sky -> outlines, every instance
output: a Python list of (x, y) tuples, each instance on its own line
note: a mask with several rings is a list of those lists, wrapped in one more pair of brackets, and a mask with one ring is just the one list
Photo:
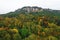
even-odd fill
[(4, 14), (9, 12), (14, 11), (25, 6), (36, 6), (44, 8), (48, 8), (58, 10), (60, 10), (60, 0), (0, 0), (0, 14)]

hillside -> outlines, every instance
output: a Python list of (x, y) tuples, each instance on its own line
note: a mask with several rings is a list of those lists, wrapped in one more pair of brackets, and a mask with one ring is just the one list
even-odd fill
[(46, 9), (39, 7), (35, 6), (31, 7), (29, 6), (25, 6), (27, 7), (23, 7), (14, 11), (15, 12), (10, 12), (6, 14), (2, 15), (4, 14), (0, 15), (6, 17), (6, 16), (11, 17), (15, 17), (20, 14), (22, 13), (26, 14), (31, 13), (35, 15), (36, 14), (49, 16), (57, 16), (59, 19), (60, 15), (60, 10), (55, 10), (44, 8)]
[(29, 7), (24, 7), (20, 9), (18, 9), (13, 12), (8, 12), (10, 13), (0, 15), (0, 40), (60, 40), (60, 10), (44, 9), (40, 7), (31, 7), (27, 6)]

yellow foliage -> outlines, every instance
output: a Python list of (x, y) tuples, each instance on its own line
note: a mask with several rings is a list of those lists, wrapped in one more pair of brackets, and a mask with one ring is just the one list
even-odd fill
[(57, 38), (53, 36), (49, 36), (48, 39), (51, 40), (59, 40)]
[(38, 35), (40, 35), (40, 31), (38, 31)]
[(53, 23), (48, 23), (48, 26), (53, 28), (56, 27), (57, 27), (57, 25)]
[(47, 34), (44, 32), (42, 32), (42, 35), (45, 36)]
[(14, 32), (18, 32), (18, 30), (17, 29), (13, 29)]
[(40, 40), (40, 37), (34, 34), (32, 34), (28, 37), (24, 39), (26, 40)]
[(9, 29), (13, 32), (18, 33), (18, 30), (14, 28), (15, 29)]
[(49, 31), (49, 28), (46, 28), (43, 30), (48, 31)]

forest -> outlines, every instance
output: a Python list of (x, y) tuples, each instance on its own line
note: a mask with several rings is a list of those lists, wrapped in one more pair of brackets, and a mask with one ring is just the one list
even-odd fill
[(22, 11), (8, 12), (10, 13), (0, 15), (0, 40), (60, 40), (60, 11), (54, 10), (52, 11), (46, 10), (38, 12), (33, 12), (27, 13), (23, 11)]

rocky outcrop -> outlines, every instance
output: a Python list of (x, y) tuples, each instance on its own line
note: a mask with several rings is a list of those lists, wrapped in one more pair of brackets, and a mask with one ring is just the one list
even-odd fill
[(26, 6), (28, 7), (24, 7), (21, 9), (29, 13), (30, 12), (39, 12), (44, 10), (40, 7), (33, 6), (35, 7)]

